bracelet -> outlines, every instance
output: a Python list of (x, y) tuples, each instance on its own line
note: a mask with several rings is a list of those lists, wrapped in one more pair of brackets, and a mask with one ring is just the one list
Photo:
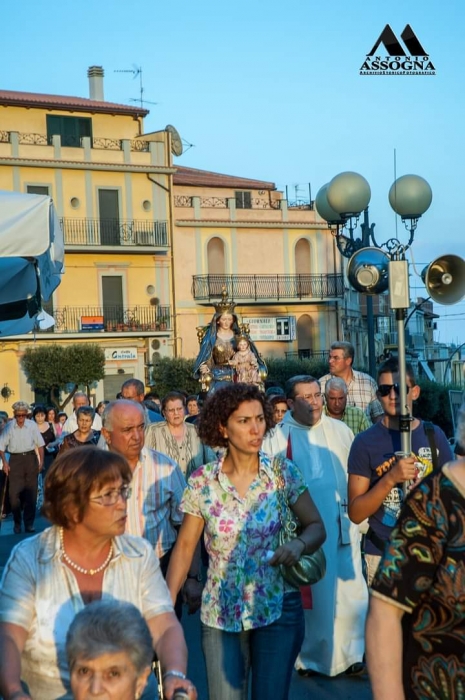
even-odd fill
[(302, 543), (303, 543), (304, 547), (301, 554), (302, 554), (306, 551), (307, 545), (307, 544), (303, 539), (302, 537), (298, 536), (298, 537), (294, 538)]
[(174, 670), (169, 670), (163, 673), (162, 676), (162, 681), (164, 682), (166, 678), (171, 676), (172, 677), (178, 678), (184, 680), (186, 679), (186, 675), (182, 672), (177, 670), (172, 669)]

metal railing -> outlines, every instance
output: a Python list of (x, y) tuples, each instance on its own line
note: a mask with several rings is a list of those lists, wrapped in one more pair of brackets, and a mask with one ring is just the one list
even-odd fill
[(100, 307), (95, 306), (75, 307), (71, 306), (46, 309), (55, 320), (55, 326), (43, 332), (64, 333), (91, 332), (154, 332), (171, 330), (172, 324), (171, 306), (140, 306), (126, 307), (116, 305)]
[(203, 275), (193, 276), (192, 293), (195, 300), (210, 300), (220, 298), (225, 287), (229, 298), (235, 300), (245, 299), (262, 300), (303, 298), (314, 299), (341, 298), (344, 293), (344, 283), (343, 276), (338, 274), (305, 274), (295, 275), (278, 274), (274, 275)]
[(168, 227), (166, 221), (125, 220), (114, 219), (62, 218), (61, 222), (65, 244), (70, 245), (109, 246), (137, 246), (164, 247), (168, 246)]
[[(19, 144), (31, 145), (52, 146), (54, 134), (44, 134), (28, 132), (17, 132)], [(115, 139), (103, 137), (90, 137), (91, 148), (102, 150), (123, 150), (123, 139)], [(56, 134), (60, 136), (60, 143), (62, 147), (68, 147), (83, 148), (83, 136), (70, 134)], [(130, 151), (141, 152), (149, 152), (150, 148), (150, 142), (138, 139), (128, 139)], [(6, 143), (11, 142), (10, 131), (2, 131), (0, 133), (0, 142)]]
[(314, 351), (310, 349), (300, 349), (302, 350), (295, 351), (285, 352), (286, 359), (316, 359), (321, 360), (328, 361), (329, 357), (329, 351)]

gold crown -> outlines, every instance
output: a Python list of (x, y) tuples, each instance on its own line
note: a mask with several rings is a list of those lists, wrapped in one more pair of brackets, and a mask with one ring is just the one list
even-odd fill
[(222, 314), (228, 313), (233, 314), (236, 305), (232, 300), (228, 300), (228, 294), (225, 286), (223, 286), (222, 289), (221, 301), (213, 305), (217, 313)]

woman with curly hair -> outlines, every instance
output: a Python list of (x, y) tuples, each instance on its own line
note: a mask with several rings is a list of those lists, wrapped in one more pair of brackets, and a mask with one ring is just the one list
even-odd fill
[(272, 410), (263, 394), (255, 385), (233, 384), (218, 389), (205, 402), (198, 424), (199, 438), (208, 446), (227, 448), (218, 460), (202, 466), (191, 475), (181, 506), (185, 515), (167, 574), (167, 581), (171, 595), (175, 599), (188, 574), (195, 549), (204, 529), (209, 562), (201, 609), (202, 643), (207, 669), (209, 697), (224, 700), (247, 700), (250, 671), (252, 700), (272, 697), (276, 700), (287, 700), (293, 666), (304, 636), (304, 622), (300, 592), (285, 582), (280, 572), (280, 565), (294, 565), (304, 552), (313, 553), (325, 539), (324, 526), (301, 475), (293, 463), (287, 460), (280, 461), (286, 499), (303, 526), (302, 534), (281, 547), (278, 542), (280, 523), (272, 459), (261, 451), (263, 436), (273, 427)]

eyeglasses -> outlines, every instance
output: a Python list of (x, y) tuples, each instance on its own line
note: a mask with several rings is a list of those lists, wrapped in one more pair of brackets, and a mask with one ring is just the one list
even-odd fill
[(90, 501), (99, 503), (100, 505), (107, 506), (111, 506), (115, 505), (118, 501), (120, 497), (126, 502), (130, 497), (132, 492), (132, 488), (126, 485), (125, 485), (118, 489), (113, 489), (99, 496), (95, 497), (89, 499)]
[(318, 392), (314, 394), (296, 395), (295, 398), (298, 398), (303, 399), (308, 402), (313, 401), (317, 401), (321, 399), (322, 397), (322, 392)]
[(177, 407), (179, 408), (175, 408), (165, 409), (165, 412), (169, 414), (172, 414), (180, 412), (184, 412), (184, 408), (182, 407)]
[(14, 414), (16, 418), (27, 418), (27, 414), (25, 413), (16, 413)]
[[(400, 395), (400, 387), (398, 383), (393, 384), (383, 384), (378, 386), (378, 392), (381, 397), (387, 397), (391, 392), (393, 388), (397, 397)], [(410, 387), (406, 386), (406, 394), (408, 394)]]

